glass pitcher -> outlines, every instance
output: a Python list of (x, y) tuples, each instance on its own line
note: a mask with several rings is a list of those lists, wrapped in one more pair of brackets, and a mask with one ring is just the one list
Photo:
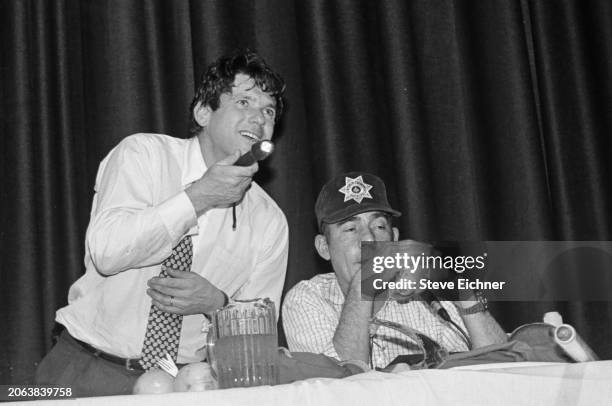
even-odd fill
[(208, 359), (217, 378), (219, 388), (246, 387), (264, 385), (278, 384), (276, 315), (274, 303), (267, 298), (239, 301), (235, 301), (214, 313), (207, 337), (207, 347)]

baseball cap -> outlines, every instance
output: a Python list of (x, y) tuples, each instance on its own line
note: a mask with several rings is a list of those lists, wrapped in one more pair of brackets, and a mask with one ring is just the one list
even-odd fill
[(402, 215), (399, 211), (392, 209), (388, 201), (385, 185), (379, 177), (365, 172), (350, 172), (336, 176), (325, 184), (319, 194), (315, 204), (315, 212), (318, 226), (320, 231), (323, 223), (333, 224), (358, 214), (371, 211), (381, 211), (396, 217)]

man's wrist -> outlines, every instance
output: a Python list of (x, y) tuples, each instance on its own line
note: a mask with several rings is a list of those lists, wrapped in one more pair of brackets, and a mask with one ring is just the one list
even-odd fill
[(482, 292), (478, 291), (474, 291), (473, 297), (468, 300), (463, 300), (455, 302), (455, 305), (460, 315), (463, 316), (486, 312), (488, 309), (488, 302), (486, 298)]
[(223, 308), (229, 304), (230, 300), (227, 294), (223, 291), (219, 289), (218, 288), (217, 297), (215, 301), (215, 305), (213, 305), (213, 308), (208, 311), (203, 312), (204, 316), (210, 320), (215, 311), (216, 311)]
[(204, 198), (200, 196), (196, 196), (193, 190), (193, 186), (191, 186), (185, 189), (185, 193), (189, 199), (196, 213), (196, 216), (199, 217), (214, 206)]

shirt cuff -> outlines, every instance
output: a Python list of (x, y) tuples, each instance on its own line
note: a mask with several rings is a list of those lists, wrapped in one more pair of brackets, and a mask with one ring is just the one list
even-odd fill
[(157, 206), (157, 211), (170, 236), (173, 241), (178, 241), (185, 233), (189, 229), (197, 225), (197, 218), (195, 210), (189, 198), (185, 192), (181, 192), (165, 201), (161, 204)]

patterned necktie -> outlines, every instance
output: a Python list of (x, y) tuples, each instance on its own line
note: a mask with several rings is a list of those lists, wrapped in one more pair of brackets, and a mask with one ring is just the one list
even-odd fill
[[(158, 366), (156, 363), (159, 358), (164, 358), (167, 352), (176, 362), (177, 355), (183, 316), (162, 311), (155, 306), (151, 305), (148, 322), (142, 349), (142, 356), (139, 362), (145, 371)], [(183, 238), (173, 250), (170, 256), (162, 263), (160, 277), (168, 277), (165, 269), (170, 268), (182, 271), (190, 271), (192, 260), (192, 250), (193, 252), (191, 237), (189, 236)]]

